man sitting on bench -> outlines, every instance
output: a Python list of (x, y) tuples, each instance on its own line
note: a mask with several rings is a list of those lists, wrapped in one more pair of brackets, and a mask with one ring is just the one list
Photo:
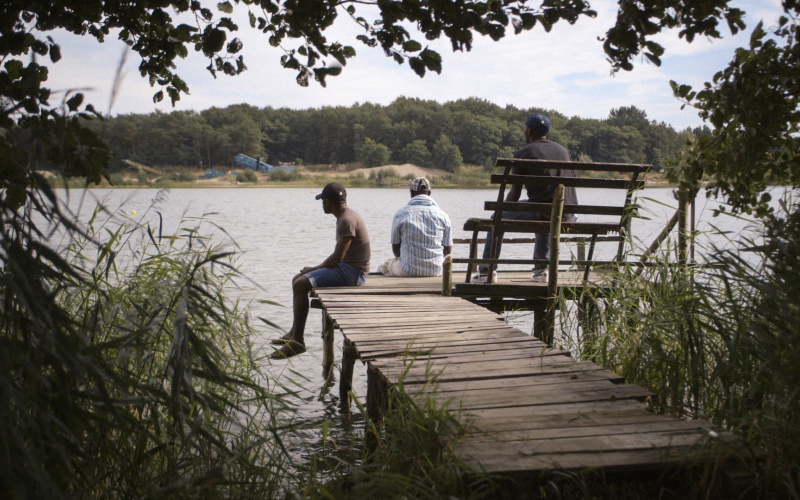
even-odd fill
[[(540, 159), (558, 161), (571, 161), (569, 153), (563, 146), (546, 138), (551, 126), (549, 120), (545, 115), (537, 113), (530, 116), (525, 122), (525, 137), (527, 144), (514, 154), (514, 158), (527, 159)], [(546, 169), (534, 167), (515, 167), (511, 173), (517, 175), (576, 177), (575, 171), (571, 169)], [(552, 203), (556, 186), (550, 185), (546, 186), (526, 185), (527, 198), (526, 202)], [(535, 233), (535, 241), (533, 259), (549, 259), (549, 233)], [(522, 212), (504, 211), (501, 218), (521, 220), (550, 220), (550, 215), (533, 212)], [(548, 278), (547, 273), (547, 263), (535, 264), (531, 279), (535, 282), (546, 282)], [(518, 202), (521, 195), (521, 184), (511, 185), (505, 201), (510, 202)], [(565, 187), (565, 205), (577, 204), (577, 195), (575, 187)], [(477, 273), (471, 277), (471, 282), (482, 283), (487, 281), (488, 271), (487, 267), (479, 267)], [(490, 258), (492, 233), (488, 232), (483, 253), (484, 260)], [(500, 258), (503, 234), (499, 234), (495, 258)], [(574, 214), (564, 214), (563, 221), (573, 223), (576, 219)], [(497, 282), (495, 273), (493, 281)]]

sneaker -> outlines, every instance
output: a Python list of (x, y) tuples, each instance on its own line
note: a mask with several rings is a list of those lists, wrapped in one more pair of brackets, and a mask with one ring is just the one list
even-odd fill
[[(488, 280), (488, 274), (476, 273), (471, 276), (471, 283), (486, 283)], [(493, 282), (497, 283), (497, 271), (493, 271)]]
[(539, 270), (534, 270), (531, 276), (531, 281), (540, 283), (548, 281), (548, 269), (541, 269)]

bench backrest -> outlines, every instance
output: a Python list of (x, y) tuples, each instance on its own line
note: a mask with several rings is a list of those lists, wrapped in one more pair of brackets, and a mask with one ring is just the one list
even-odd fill
[[(644, 181), (638, 178), (649, 169), (651, 165), (584, 162), (575, 162), (506, 158), (497, 158), (496, 167), (503, 168), (503, 173), (491, 175), (491, 183), (499, 185), (497, 200), (486, 202), (485, 209), (493, 211), (493, 222), (500, 224), (502, 211), (532, 211), (549, 215), (553, 206), (549, 203), (521, 203), (505, 201), (506, 191), (510, 185), (521, 185), (523, 190), (525, 185), (552, 186), (561, 185), (578, 188), (578, 205), (564, 205), (563, 212), (578, 215), (578, 224), (564, 224), (564, 230), (576, 234), (602, 234), (612, 224), (617, 227), (620, 236), (618, 255), (622, 254), (625, 240), (629, 235), (631, 218), (636, 212), (637, 207), (632, 204), (633, 193), (644, 186)], [(515, 167), (531, 167), (539, 169), (570, 169), (576, 171), (577, 177), (517, 175), (511, 173)], [(601, 204), (590, 204), (582, 201), (580, 188), (597, 188), (610, 190), (609, 195), (603, 197)], [(617, 174), (620, 178), (604, 178), (604, 174)]]

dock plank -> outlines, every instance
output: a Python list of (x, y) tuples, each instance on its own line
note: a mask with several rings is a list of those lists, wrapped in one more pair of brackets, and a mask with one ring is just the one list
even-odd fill
[[(683, 420), (647, 411), (643, 402), (653, 394), (640, 386), (622, 383), (622, 377), (589, 361), (576, 359), (505, 323), (504, 318), (462, 297), (441, 295), (441, 278), (392, 278), (370, 275), (365, 286), (315, 289), (313, 293), (324, 310), (373, 373), (396, 385), (402, 379), (407, 395), (422, 402), (431, 400), (452, 410), (464, 425), (466, 433), (456, 446), (465, 462), (490, 473), (534, 476), (547, 469), (601, 469), (607, 472), (635, 472), (709, 458), (708, 422)], [(454, 277), (455, 286), (478, 296), (494, 296), (492, 290), (520, 297), (542, 297), (542, 287), (527, 280), (528, 271), (500, 272), (499, 284), (466, 286)], [(559, 272), (559, 281), (573, 279), (580, 286), (581, 272)]]

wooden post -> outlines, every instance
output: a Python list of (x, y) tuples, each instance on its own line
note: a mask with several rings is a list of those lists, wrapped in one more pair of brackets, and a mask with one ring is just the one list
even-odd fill
[(442, 294), (444, 296), (452, 296), (452, 272), (453, 260), (451, 255), (448, 255), (444, 258), (443, 267)]
[(327, 380), (331, 375), (334, 362), (334, 324), (332, 320), (325, 310), (323, 310), (322, 317), (322, 332), (321, 334), (323, 342), (323, 374)]
[(688, 258), (689, 254), (688, 250), (688, 246), (690, 238), (688, 225), (689, 205), (689, 199), (688, 192), (684, 190), (678, 190), (678, 210), (679, 214), (678, 225), (678, 252), (679, 264), (684, 267), (688, 265)]
[(381, 420), (388, 406), (388, 385), (386, 380), (381, 372), (371, 366), (368, 368), (367, 399), (367, 413), (369, 418), (377, 425)]
[(553, 202), (553, 207), (551, 213), (550, 236), (550, 255), (546, 312), (545, 327), (542, 340), (548, 344), (552, 344), (554, 335), (556, 310), (557, 306), (558, 274), (558, 264), (560, 256), (560, 245), (561, 223), (563, 211), (564, 197), (564, 186), (560, 184), (556, 187)]
[(533, 314), (534, 321), (533, 322), (533, 327), (532, 335), (538, 339), (543, 340), (546, 334), (546, 307), (541, 307), (536, 305), (531, 307)]
[(343, 405), (349, 406), (350, 401), (349, 394), (352, 388), (352, 380), (355, 361), (359, 357), (356, 349), (350, 341), (345, 339), (343, 346), (342, 362), (340, 384), (340, 399)]
[[(384, 415), (388, 407), (388, 385), (386, 379), (378, 370), (369, 365), (367, 373), (367, 415), (374, 425), (375, 429), (379, 429)], [(370, 432), (369, 426), (367, 428), (366, 445), (369, 449), (373, 449), (378, 444), (379, 436)]]
[[(499, 188), (496, 209), (493, 216), (492, 231), (492, 237), (489, 243), (490, 252), (489, 259), (496, 259), (498, 242), (502, 237), (498, 232), (498, 226), (502, 218), (502, 214), (505, 197), (505, 192), (508, 176), (512, 168), (510, 165), (505, 167), (502, 181)], [(494, 283), (493, 275), (497, 265), (491, 262), (487, 267), (488, 276), (487, 277), (487, 283), (491, 284)]]
[[(472, 259), (477, 257), (477, 251), (478, 231), (473, 231), (473, 234), (470, 240), (469, 254), (469, 258)], [(469, 262), (467, 266), (466, 279), (466, 283), (471, 283), (471, 277), (473, 272), (475, 268), (472, 262)]]

